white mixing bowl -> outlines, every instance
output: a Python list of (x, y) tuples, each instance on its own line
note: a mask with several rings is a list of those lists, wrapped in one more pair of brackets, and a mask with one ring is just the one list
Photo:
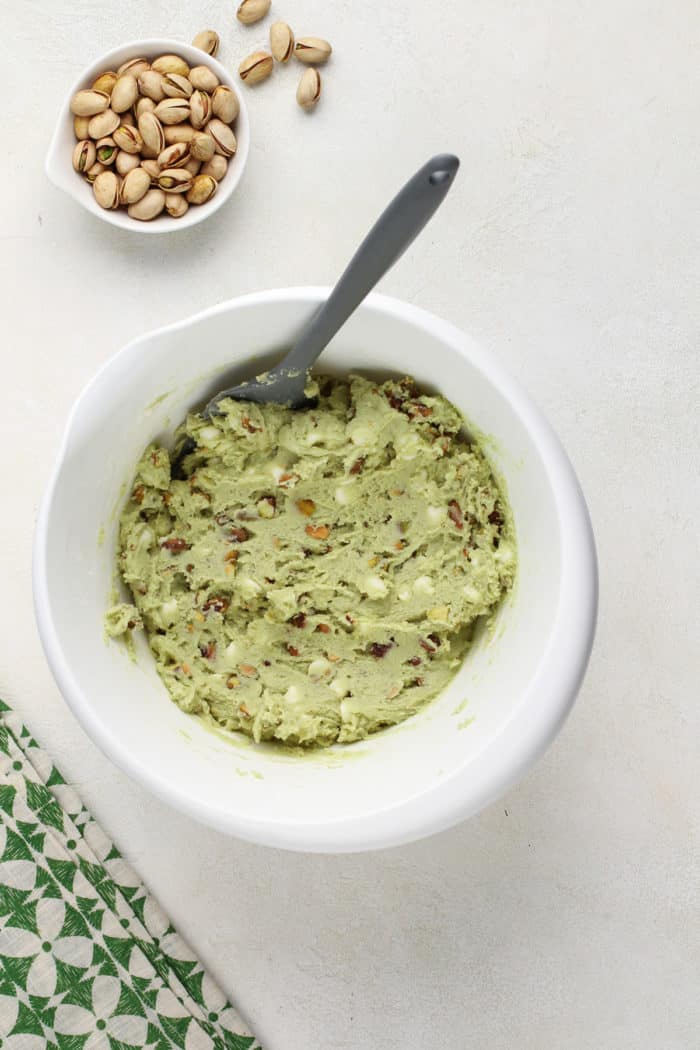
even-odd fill
[(493, 358), (453, 326), (417, 308), (377, 295), (371, 296), (324, 352), (320, 367), (336, 371), (362, 369), (407, 374), (444, 392), (487, 439), (487, 451), (506, 484), (516, 523), (519, 557), (518, 586), (499, 614), (495, 631), (481, 640), (447, 690), (411, 720), (357, 744), (302, 758), (217, 734), (177, 708), (159, 680), (144, 640), (139, 641), (137, 663), (130, 660), (121, 644), (105, 642), (103, 620), (113, 583), (118, 515), (138, 457), (148, 442), (166, 437), (190, 407), (228, 383), (232, 362), (240, 378), (260, 370), (270, 352), (285, 348), (328, 290), (303, 288), (265, 292), (240, 298), (134, 341), (107, 363), (88, 386), (75, 406), (39, 518), (35, 543), (34, 576), (36, 615), (47, 657), (62, 693), (87, 732), (116, 764), (168, 803), (207, 824), (255, 842), (308, 851), (352, 851), (399, 844), (443, 829), (486, 806), (515, 782), (551, 741), (574, 701), (591, 649), (597, 606), (596, 557), (588, 513), (573, 470), (553, 432), (526, 395)]

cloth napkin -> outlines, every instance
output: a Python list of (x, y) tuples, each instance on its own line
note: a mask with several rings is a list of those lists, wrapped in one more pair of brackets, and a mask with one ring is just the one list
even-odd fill
[(0, 699), (0, 1045), (3, 1050), (119, 1050), (144, 1046), (155, 1050), (259, 1050), (259, 1044), (132, 869), (82, 804), (81, 800), (13, 712)]

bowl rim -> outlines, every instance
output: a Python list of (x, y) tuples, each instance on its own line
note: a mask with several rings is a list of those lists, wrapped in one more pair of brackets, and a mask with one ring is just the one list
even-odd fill
[[(71, 85), (61, 105), (45, 161), (45, 172), (52, 184), (67, 194), (89, 214), (111, 225), (129, 232), (159, 235), (176, 232), (196, 225), (214, 214), (232, 195), (245, 171), (250, 149), (250, 123), (246, 102), (232, 74), (216, 59), (192, 45), (169, 38), (155, 37), (126, 42), (102, 54), (83, 69)], [(112, 60), (132, 51), (134, 57), (150, 53), (179, 53), (191, 64), (206, 65), (219, 77), (220, 81), (233, 90), (239, 101), (240, 108), (236, 123), (237, 150), (230, 162), (230, 167), (211, 201), (190, 209), (181, 219), (171, 219), (161, 224), (162, 215), (149, 222), (139, 222), (129, 218), (124, 209), (106, 210), (91, 202), (81, 191), (85, 187), (72, 168), (70, 152), (64, 156), (61, 141), (66, 122), (71, 120), (70, 101), (73, 95), (102, 70), (111, 68)], [(118, 64), (128, 59), (119, 57)]]
[(47, 579), (47, 539), (53, 499), (66, 456), (72, 445), (83, 404), (90, 398), (93, 387), (112, 371), (123, 369), (150, 339), (195, 325), (219, 313), (280, 302), (306, 302), (311, 310), (329, 295), (329, 287), (298, 287), (269, 290), (243, 295), (137, 337), (111, 357), (85, 386), (70, 412), (52, 474), (40, 506), (33, 546), (33, 589), (35, 616), (45, 655), (63, 697), (86, 732), (116, 766), (163, 801), (207, 826), (259, 844), (308, 852), (355, 852), (403, 844), (441, 831), (478, 812), (505, 793), (544, 752), (561, 727), (572, 706), (585, 673), (594, 638), (598, 599), (598, 574), (595, 544), (588, 510), (573, 468), (555, 433), (520, 384), (507, 373), (497, 360), (457, 327), (419, 307), (373, 292), (359, 308), (405, 321), (442, 340), (474, 363), (507, 399), (531, 437), (545, 468), (554, 496), (561, 533), (561, 580), (557, 616), (537, 669), (504, 727), (482, 751), (468, 764), (427, 789), (390, 806), (357, 816), (311, 822), (252, 818), (201, 803), (124, 750), (100, 720), (64, 658), (52, 616)]

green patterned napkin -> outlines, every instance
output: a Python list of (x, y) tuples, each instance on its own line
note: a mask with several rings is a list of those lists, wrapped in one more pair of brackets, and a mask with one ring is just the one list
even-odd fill
[(44, 752), (40, 749), (15, 714), (0, 700), (0, 1047), (4, 1050), (120, 1050), (143, 1046), (156, 1050), (252, 1050), (259, 1045), (155, 901)]

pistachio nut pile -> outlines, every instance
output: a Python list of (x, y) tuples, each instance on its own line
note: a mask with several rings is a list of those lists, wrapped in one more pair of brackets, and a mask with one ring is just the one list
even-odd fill
[[(292, 29), (286, 22), (278, 20), (271, 25), (269, 33), (270, 50), (257, 50), (248, 55), (239, 65), (239, 77), (249, 86), (260, 83), (272, 74), (275, 63), (285, 64), (293, 56), (308, 67), (302, 75), (297, 88), (296, 98), (299, 105), (309, 112), (315, 107), (321, 97), (321, 75), (316, 67), (325, 63), (331, 57), (332, 47), (327, 40), (311, 36), (295, 39)], [(242, 24), (251, 25), (260, 21), (270, 12), (271, 0), (242, 0), (237, 11), (237, 18)]]
[[(211, 201), (237, 147), (233, 126), (239, 111), (239, 99), (233, 90), (222, 83), (208, 65), (190, 66), (177, 54), (163, 54), (152, 60), (136, 57), (122, 64), (116, 71), (109, 70), (99, 75), (88, 89), (78, 91), (70, 102), (77, 142), (73, 152), (73, 169), (91, 183), (97, 204), (106, 209), (127, 208), (130, 218), (148, 222), (165, 212), (174, 218), (181, 218), (191, 206)], [(215, 56), (219, 41), (217, 34), (210, 30), (198, 34), (194, 42), (203, 52)]]

